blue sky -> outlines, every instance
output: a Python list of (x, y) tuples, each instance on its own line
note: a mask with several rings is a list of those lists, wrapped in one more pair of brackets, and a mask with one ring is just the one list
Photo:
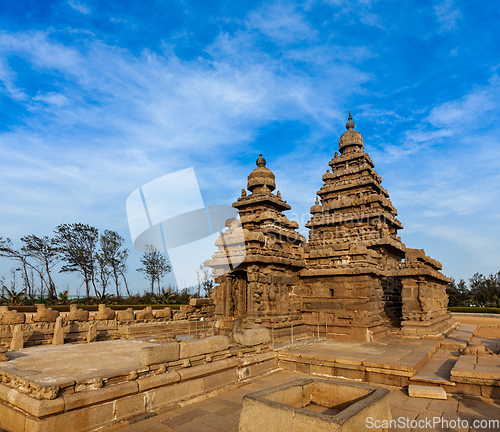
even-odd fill
[[(239, 195), (259, 153), (263, 153), (283, 196), (292, 207), (291, 216), (297, 218), (303, 231), (323, 175), (345, 129), (348, 110), (352, 110), (354, 120), (403, 224), (402, 239), (409, 247), (424, 248), (427, 254), (442, 262), (445, 275), (467, 279), (477, 272), (485, 274), (500, 271), (500, 147), (499, 8), (497, 2), (345, 0), (293, 2), (175, 1), (34, 1), (0, 2), (0, 189), (2, 197), (0, 235), (16, 241), (25, 234), (49, 235), (59, 223), (81, 222), (122, 233), (132, 250), (125, 207), (127, 196), (143, 184), (174, 171), (194, 166), (205, 204), (231, 204)], [(129, 278), (135, 292), (148, 286), (137, 271), (139, 252), (134, 252), (129, 261)], [(0, 258), (0, 274), (9, 277), (10, 261)], [(59, 289), (69, 281), (74, 293), (78, 280), (59, 277)]]

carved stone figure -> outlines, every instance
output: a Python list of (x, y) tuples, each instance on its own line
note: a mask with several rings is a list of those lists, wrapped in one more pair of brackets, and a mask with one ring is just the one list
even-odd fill
[(133, 308), (128, 308), (125, 310), (116, 312), (117, 321), (122, 322), (134, 321), (135, 319)]
[(99, 304), (98, 313), (94, 316), (94, 320), (114, 320), (115, 318), (115, 312), (110, 308), (103, 304)]
[(16, 324), (21, 324), (25, 323), (26, 318), (24, 313), (19, 313), (15, 310), (10, 311), (8, 307), (9, 306), (0, 306), (0, 324), (5, 324), (9, 325)]
[(70, 305), (70, 310), (69, 314), (65, 317), (65, 321), (87, 321), (89, 316), (89, 312), (86, 310), (78, 309), (78, 305)]
[(46, 308), (44, 304), (41, 304), (37, 305), (37, 311), (36, 315), (32, 318), (33, 322), (47, 322), (52, 323), (56, 321), (57, 317), (59, 317), (59, 312), (51, 309), (52, 308)]
[(172, 314), (171, 312), (171, 308), (169, 307), (165, 307), (164, 309), (160, 310), (154, 312), (155, 318), (160, 319), (170, 319)]
[(136, 312), (136, 319), (139, 320), (151, 320), (155, 317), (153, 317), (153, 312), (151, 306), (149, 306), (141, 310)]

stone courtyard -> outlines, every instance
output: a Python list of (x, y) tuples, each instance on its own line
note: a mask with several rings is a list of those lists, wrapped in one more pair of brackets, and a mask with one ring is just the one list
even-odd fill
[[(219, 432), (223, 431), (237, 432), (243, 397), (247, 394), (282, 384), (306, 376), (300, 373), (282, 371), (267, 375), (243, 386), (196, 400), (184, 405), (175, 407), (168, 411), (137, 421), (116, 429), (121, 432)], [(490, 431), (499, 430), (494, 424), (484, 423), (488, 426), (480, 429), (471, 427), (474, 421), (489, 421), (493, 419), (500, 419), (500, 405), (471, 399), (451, 398), (447, 400), (436, 400), (424, 398), (415, 398), (409, 397), (406, 391), (392, 388), (390, 402), (392, 418), (400, 422), (398, 427), (388, 430), (405, 432), (426, 430), (431, 432), (436, 431), (475, 431), (479, 430)], [(467, 427), (444, 427), (440, 424), (435, 427), (433, 422), (435, 418), (442, 418), (446, 420), (462, 420), (460, 426), (464, 426), (463, 420), (467, 421)], [(420, 422), (425, 427), (412, 427), (412, 421)], [(430, 422), (430, 427), (425, 426), (425, 421)]]

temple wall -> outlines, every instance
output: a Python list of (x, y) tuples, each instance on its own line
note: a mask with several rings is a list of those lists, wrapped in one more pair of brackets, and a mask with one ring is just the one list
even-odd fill
[(305, 278), (301, 290), (301, 301), (304, 320), (314, 332), (317, 325), (324, 326), (327, 322), (329, 327), (328, 337), (334, 339), (366, 341), (368, 330), (374, 334), (378, 334), (378, 328), (384, 323), (381, 318), (383, 290), (380, 278), (373, 275), (366, 275), (349, 275), (314, 277)]

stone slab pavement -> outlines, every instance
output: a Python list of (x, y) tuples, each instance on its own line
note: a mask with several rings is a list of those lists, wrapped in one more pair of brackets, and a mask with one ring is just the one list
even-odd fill
[(34, 382), (51, 382), (67, 378), (73, 378), (84, 375), (88, 377), (99, 376), (106, 372), (120, 370), (136, 370), (142, 368), (140, 360), (140, 352), (141, 348), (152, 344), (139, 341), (134, 341), (123, 339), (104, 341), (98, 343), (54, 345), (31, 347), (19, 350), (6, 352), (11, 361), (0, 363), (0, 369), (8, 370), (14, 368), (21, 371), (30, 371), (30, 379)]
[[(173, 407), (169, 410), (158, 414), (153, 413), (148, 417), (137, 418), (105, 430), (105, 432), (115, 431), (122, 432), (231, 432), (238, 431), (239, 418), (242, 407), (242, 399), (244, 395), (309, 376), (294, 372), (278, 371), (228, 391), (219, 391), (210, 397), (204, 396)], [(469, 399), (460, 399), (449, 396), (447, 400), (437, 400), (409, 397), (406, 390), (391, 388), (391, 412), (396, 424), (390, 431), (406, 431), (410, 432), (427, 431), (459, 431), (463, 432), (500, 431), (500, 425), (490, 422), (496, 420), (500, 423), (500, 405), (494, 403)]]

